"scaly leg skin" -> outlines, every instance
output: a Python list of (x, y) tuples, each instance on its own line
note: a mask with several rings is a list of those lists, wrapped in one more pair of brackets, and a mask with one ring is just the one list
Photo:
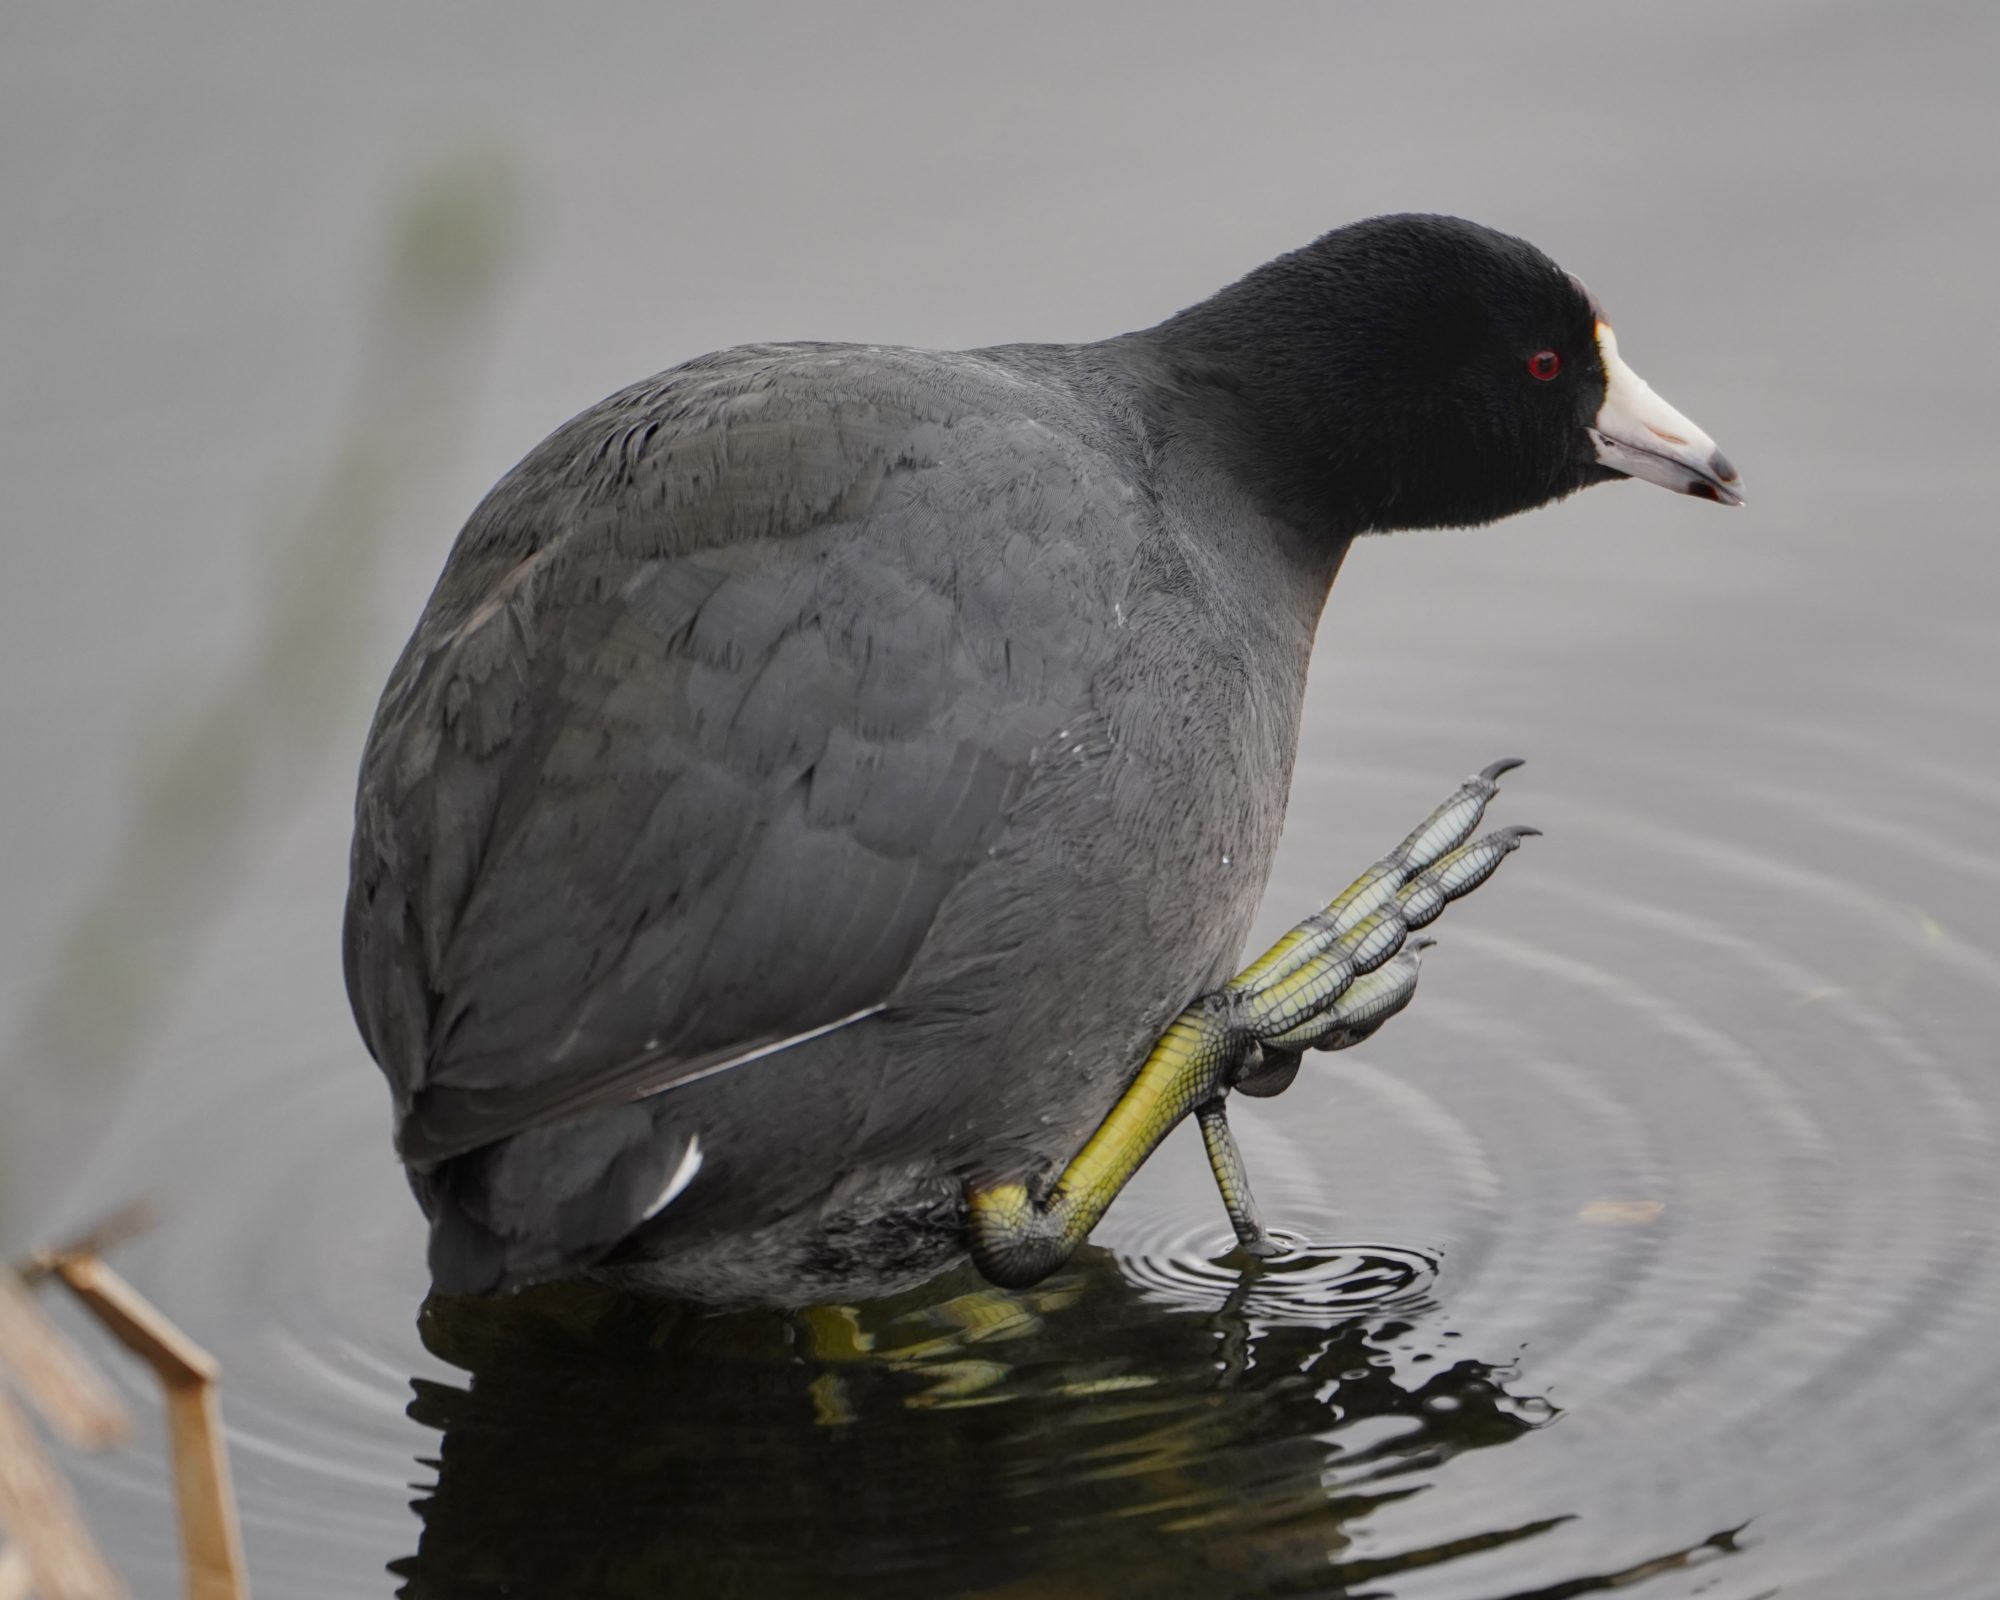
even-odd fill
[(1269, 1258), (1283, 1253), (1284, 1246), (1264, 1228), (1258, 1208), (1248, 1185), (1247, 1169), (1227, 1122), (1224, 1099), (1220, 1096), (1199, 1107), (1196, 1113), (1210, 1164), (1241, 1247), (1253, 1257)]
[(1534, 828), (1513, 827), (1471, 840), (1502, 775), (1521, 763), (1511, 759), (1493, 763), (1464, 783), (1396, 848), (1224, 986), (1190, 1005), (1169, 1027), (1098, 1130), (1039, 1201), (1021, 1181), (967, 1187), (968, 1227), (972, 1259), (989, 1280), (1006, 1288), (1031, 1285), (1063, 1264), (1158, 1144), (1189, 1112), (1198, 1112), (1218, 1185), (1244, 1248), (1266, 1254), (1276, 1247), (1258, 1220), (1242, 1161), (1221, 1109), (1228, 1091), (1242, 1081), (1248, 1093), (1275, 1093), (1289, 1082), (1299, 1051), (1344, 1048), (1366, 1038), (1409, 1003), (1415, 989), (1424, 941), (1407, 941), (1410, 932), (1434, 920), (1447, 904), (1480, 886)]
[[(1409, 939), (1403, 950), (1380, 968), (1353, 981), (1338, 1001), (1312, 1025), (1324, 1029), (1311, 1039), (1311, 1047), (1325, 1051), (1343, 1049), (1362, 1041), (1405, 1007), (1414, 996), (1423, 952), (1436, 942), (1422, 937)], [(1196, 1109), (1212, 1172), (1241, 1247), (1253, 1257), (1270, 1258), (1284, 1253), (1285, 1246), (1264, 1228), (1248, 1183), (1247, 1168), (1227, 1123), (1224, 1093)], [(1259, 1049), (1265, 1064), (1254, 1067), (1246, 1080), (1243, 1066), (1229, 1087), (1259, 1097), (1275, 1094), (1290, 1083), (1297, 1070), (1299, 1044), (1286, 1049), (1273, 1041), (1263, 1041)], [(1274, 1056), (1278, 1066), (1267, 1065)]]

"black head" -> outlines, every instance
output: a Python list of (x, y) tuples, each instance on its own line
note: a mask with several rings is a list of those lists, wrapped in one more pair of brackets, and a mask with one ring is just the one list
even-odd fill
[(1644, 475), (1720, 499), (1735, 502), (1735, 474), (1710, 441), (1625, 368), (1601, 310), (1581, 283), (1523, 240), (1454, 217), (1397, 214), (1350, 225), (1273, 262), (1146, 336), (1165, 357), (1181, 414), (1208, 431), (1288, 519), (1338, 534), (1489, 522), (1608, 479)]

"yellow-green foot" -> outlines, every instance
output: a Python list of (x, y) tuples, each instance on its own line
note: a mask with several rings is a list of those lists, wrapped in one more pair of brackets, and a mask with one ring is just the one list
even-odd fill
[(1171, 1024), (1105, 1121), (1044, 1195), (1037, 1197), (1023, 1181), (967, 1188), (971, 1256), (988, 1279), (1009, 1287), (1033, 1283), (1064, 1262), (1167, 1133), (1191, 1112), (1198, 1112), (1212, 1168), (1240, 1241), (1255, 1254), (1276, 1249), (1263, 1228), (1222, 1106), (1232, 1087), (1253, 1095), (1274, 1094), (1289, 1084), (1304, 1049), (1335, 1050), (1360, 1042), (1407, 1005), (1414, 994), (1425, 940), (1409, 939), (1453, 901), (1482, 884), (1533, 828), (1509, 828), (1472, 839), (1500, 777), (1520, 762), (1497, 761), (1466, 781), (1397, 847), (1220, 989), (1195, 1001)]

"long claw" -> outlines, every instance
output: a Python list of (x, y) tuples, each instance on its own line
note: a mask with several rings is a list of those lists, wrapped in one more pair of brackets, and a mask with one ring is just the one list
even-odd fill
[(1482, 820), (1485, 807), (1498, 790), (1498, 778), (1525, 763), (1519, 758), (1502, 758), (1471, 776), (1406, 838), (1389, 859), (1402, 861), (1407, 873), (1423, 869), (1469, 838)]
[(1319, 959), (1365, 921), (1392, 903), (1406, 882), (1464, 843), (1478, 827), (1502, 775), (1523, 764), (1521, 758), (1502, 758), (1467, 779), (1389, 854), (1372, 865), (1337, 896), (1283, 937), (1230, 983), (1233, 990), (1270, 986)]

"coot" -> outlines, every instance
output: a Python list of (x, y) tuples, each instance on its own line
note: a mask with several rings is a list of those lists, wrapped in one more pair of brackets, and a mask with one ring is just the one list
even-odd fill
[(1261, 1237), (1220, 1108), (1227, 1091), (1282, 1088), (1304, 1046), (1348, 1042), (1407, 999), (1417, 960), (1403, 935), (1493, 868), (1518, 833), (1466, 840), (1501, 768), (1485, 771), (1349, 893), (1228, 986), (1281, 830), (1314, 626), (1351, 539), (1375, 531), (1488, 522), (1626, 475), (1735, 505), (1739, 478), (1710, 440), (1622, 363), (1608, 320), (1582, 285), (1527, 242), (1453, 217), (1401, 215), (1341, 227), (1151, 329), (1085, 345), (1015, 345), (964, 352), (831, 344), (750, 345), (699, 358), (609, 397), (539, 444), (474, 510), (381, 701), (361, 769), (344, 950), (353, 1010), (393, 1093), (398, 1147), (431, 1225), (431, 1272), (440, 1291), (489, 1291), (588, 1270), (620, 1271), (702, 1299), (785, 1303), (887, 1290), (972, 1253), (992, 1278), (1020, 1283), (1058, 1265), (1173, 1121), (1196, 1110), (1240, 1230)]

